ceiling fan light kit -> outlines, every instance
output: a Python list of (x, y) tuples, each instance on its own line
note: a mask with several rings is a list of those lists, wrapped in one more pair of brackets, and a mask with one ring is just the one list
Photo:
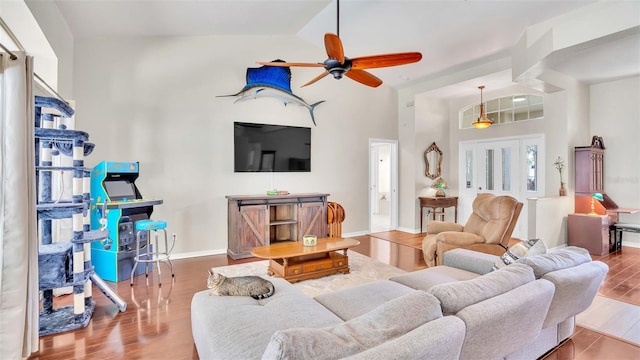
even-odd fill
[(474, 127), (479, 129), (483, 129), (488, 127), (492, 125), (493, 121), (486, 116), (484, 108), (483, 97), (482, 95), (483, 93), (484, 86), (480, 86), (477, 88), (479, 88), (481, 92), (480, 113), (478, 118), (473, 124)]

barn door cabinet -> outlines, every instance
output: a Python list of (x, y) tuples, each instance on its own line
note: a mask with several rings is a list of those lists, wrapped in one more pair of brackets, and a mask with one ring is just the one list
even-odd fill
[(238, 196), (232, 195), (226, 196), (228, 203), (228, 246), (227, 253), (233, 259), (238, 259), (251, 257), (250, 251), (256, 247), (287, 241), (302, 241), (303, 235), (315, 235), (321, 238), (327, 236), (327, 194), (314, 193), (308, 194)]

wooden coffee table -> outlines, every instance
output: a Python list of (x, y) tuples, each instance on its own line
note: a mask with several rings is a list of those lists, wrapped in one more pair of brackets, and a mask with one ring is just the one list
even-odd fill
[(350, 272), (348, 262), (347, 249), (360, 245), (359, 241), (348, 238), (322, 238), (317, 240), (317, 246), (304, 246), (301, 241), (275, 244), (254, 248), (251, 253), (253, 256), (265, 259), (269, 259), (268, 274), (283, 278), (293, 283), (298, 281), (331, 275), (339, 272), (346, 274)]

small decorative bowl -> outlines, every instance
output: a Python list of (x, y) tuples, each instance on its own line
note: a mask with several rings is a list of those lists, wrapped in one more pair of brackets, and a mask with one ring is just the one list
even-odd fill
[(303, 238), (303, 245), (306, 246), (316, 246), (317, 244), (317, 236), (315, 235), (304, 235)]

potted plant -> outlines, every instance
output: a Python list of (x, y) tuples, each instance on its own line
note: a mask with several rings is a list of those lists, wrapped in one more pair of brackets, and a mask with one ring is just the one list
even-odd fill
[(563, 180), (563, 170), (565, 166), (564, 159), (563, 161), (559, 155), (557, 159), (554, 163), (555, 168), (559, 171), (560, 181), (559, 197), (560, 196), (566, 196), (566, 191), (565, 184)]

